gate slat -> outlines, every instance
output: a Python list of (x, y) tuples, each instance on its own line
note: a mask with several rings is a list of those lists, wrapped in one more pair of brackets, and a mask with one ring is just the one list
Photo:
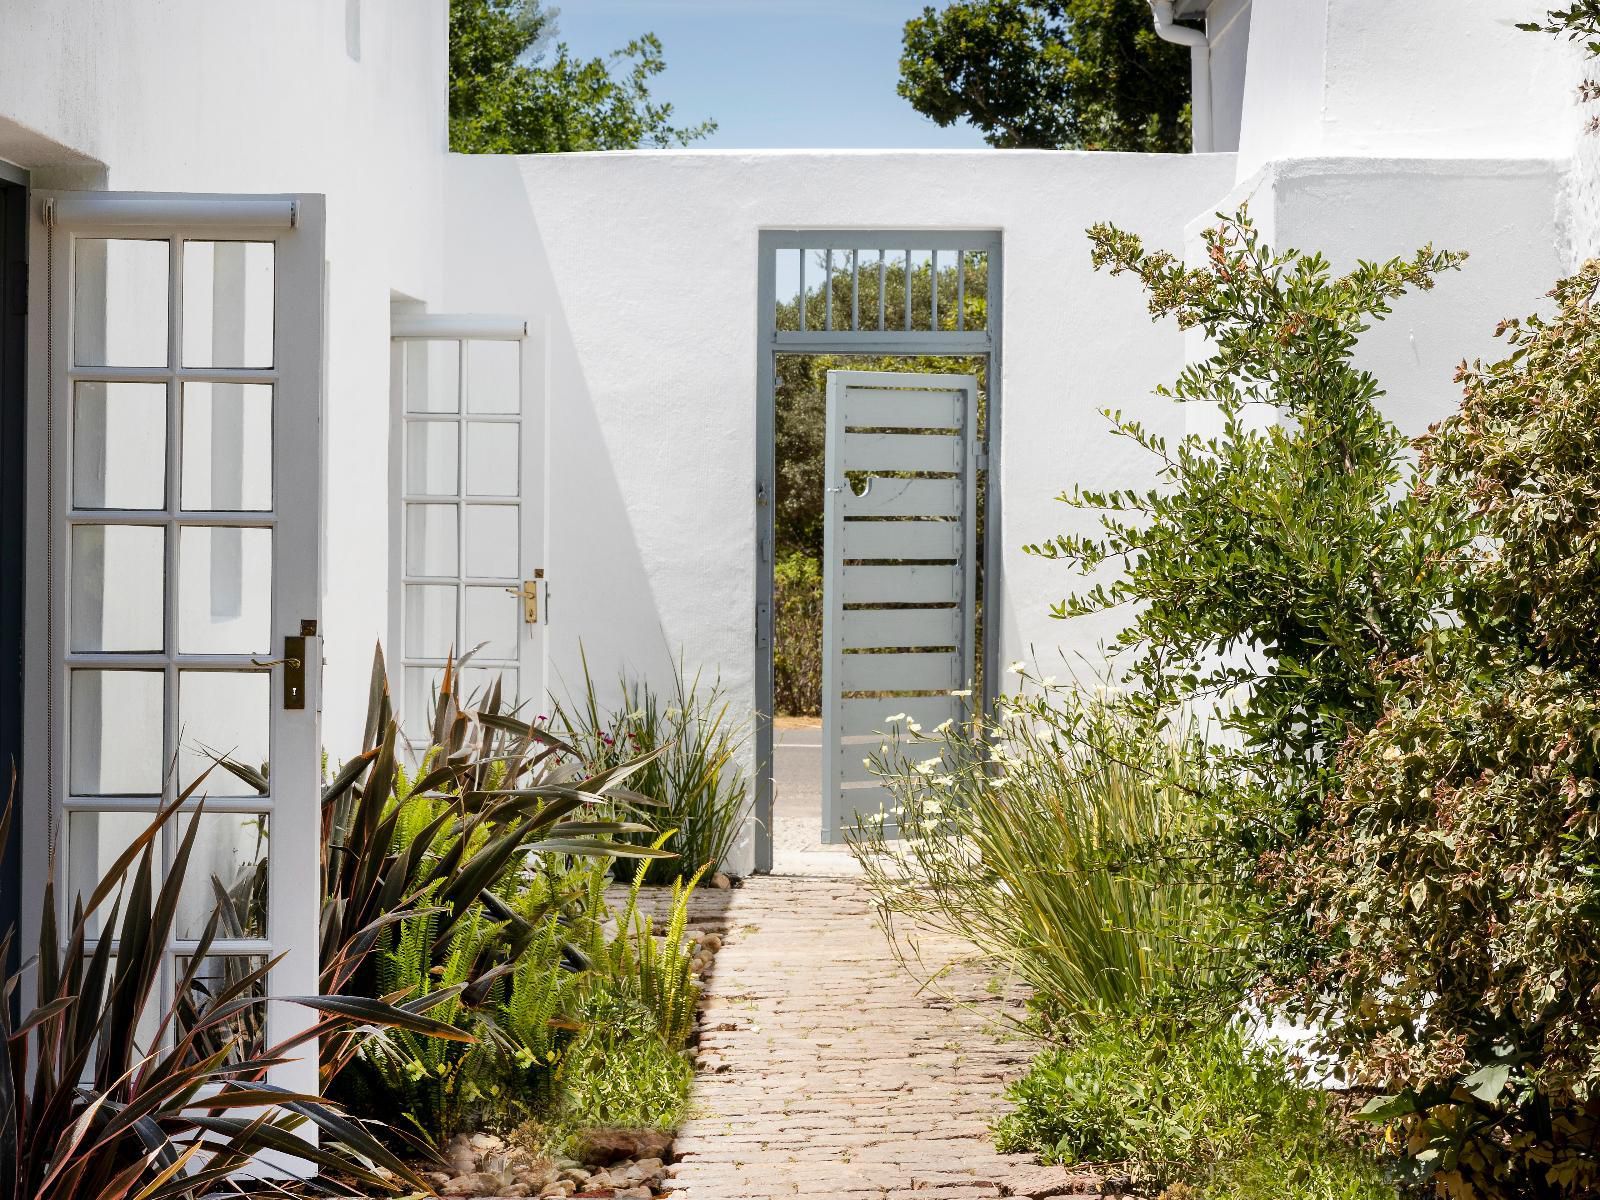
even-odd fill
[(845, 427), (961, 429), (964, 395), (957, 391), (938, 389), (912, 388), (890, 390), (879, 387), (864, 388), (847, 386), (843, 398), (843, 419)]
[(840, 568), (840, 602), (844, 604), (951, 604), (960, 601), (960, 581), (954, 564), (864, 566), (847, 564)]
[(879, 516), (928, 517), (955, 517), (962, 513), (961, 480), (953, 478), (944, 479), (900, 478), (872, 476), (864, 495), (857, 495), (848, 484), (840, 494), (844, 517)]
[(857, 824), (856, 814), (860, 813), (873, 818), (880, 813), (886, 814), (883, 830), (890, 835), (898, 828), (893, 814), (899, 803), (891, 791), (881, 785), (845, 787), (841, 789), (840, 802), (840, 821), (842, 828), (848, 830)]
[(961, 439), (953, 435), (908, 433), (847, 433), (843, 440), (844, 470), (956, 472), (960, 465)]
[(960, 685), (957, 656), (952, 652), (924, 652), (920, 653), (846, 653), (841, 656), (840, 687), (843, 692), (893, 692), (951, 690)]
[(845, 649), (909, 647), (925, 648), (936, 647), (953, 649), (959, 645), (960, 609), (951, 608), (845, 610), (840, 619), (840, 636)]
[(843, 557), (846, 561), (866, 559), (893, 560), (955, 560), (959, 554), (958, 541), (960, 525), (953, 521), (857, 521), (843, 522)]
[[(915, 721), (925, 734), (932, 734), (946, 719), (959, 723), (965, 719), (967, 702), (960, 698), (946, 695), (922, 697), (847, 698), (841, 702), (841, 732), (847, 746), (854, 742), (857, 750), (865, 743), (869, 750), (885, 738), (898, 734), (902, 741), (909, 739), (908, 724)], [(903, 715), (904, 720), (889, 722), (887, 717)], [(911, 743), (911, 752), (915, 752), (916, 746)]]

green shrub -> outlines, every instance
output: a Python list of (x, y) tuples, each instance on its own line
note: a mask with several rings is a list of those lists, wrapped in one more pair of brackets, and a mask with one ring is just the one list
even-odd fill
[(1374, 1105), (1374, 1117), (1403, 1119), (1421, 1176), (1454, 1197), (1577, 1197), (1600, 1191), (1600, 960), (1593, 951), (1600, 900), (1600, 439), (1600, 323), (1593, 311), (1600, 261), (1555, 288), (1553, 314), (1503, 324), (1511, 352), (1501, 361), (1462, 367), (1462, 408), (1423, 440), (1423, 485), (1477, 537), (1453, 556), (1456, 620), (1412, 656), (1391, 664), (1395, 692), (1381, 718), (1351, 746), (1327, 829), (1283, 868), (1319, 938), (1339, 951), (1298, 992), (1355, 1079), (1396, 1093)]
[(775, 715), (816, 716), (821, 713), (823, 611), (824, 607), (823, 584), (820, 561), (805, 552), (796, 552), (779, 557), (774, 567), (773, 632), (773, 678)]
[(1260, 890), (1259, 857), (1294, 845), (1319, 823), (1326, 797), (1337, 788), (1336, 757), (1347, 737), (1375, 721), (1394, 682), (1374, 667), (1384, 656), (1410, 652), (1447, 603), (1450, 579), (1441, 562), (1466, 532), (1408, 484), (1414, 475), (1406, 439), (1379, 410), (1382, 387), (1353, 361), (1360, 336), (1406, 291), (1425, 290), (1464, 256), (1424, 248), (1411, 258), (1365, 263), (1338, 277), (1319, 254), (1271, 250), (1242, 211), (1206, 233), (1206, 264), (1192, 268), (1107, 225), (1089, 231), (1095, 265), (1140, 278), (1152, 313), (1204, 334), (1213, 351), (1157, 393), (1180, 404), (1215, 407), (1218, 433), (1166, 440), (1134, 421), (1109, 412), (1115, 434), (1146, 450), (1157, 481), (1148, 489), (1071, 490), (1060, 499), (1097, 517), (1101, 528), (1027, 549), (1068, 563), (1090, 580), (1055, 609), (1057, 616), (1130, 612), (1110, 651), (1133, 689), (1129, 700), (1155, 716), (1186, 704), (1212, 710), (1225, 736), (1214, 744), (1228, 784), (1216, 801), (1233, 812), (1212, 849), (1220, 862), (1231, 862), (1245, 899), (1264, 910), (1251, 943), (1267, 967), (1292, 980), (1322, 955), (1324, 948), (1305, 938), (1305, 914), (1286, 911), (1281, 893)]
[(1235, 1024), (1199, 1029), (1157, 1020), (1123, 1020), (1104, 1024), (1066, 1049), (1046, 1051), (1006, 1093), (1015, 1108), (995, 1125), (996, 1144), (1002, 1152), (1036, 1152), (1047, 1162), (1112, 1165), (1152, 1191), (1181, 1182), (1200, 1196), (1222, 1200), (1392, 1200), (1396, 1193), (1373, 1152), (1354, 1143), (1321, 1093), (1295, 1084), (1279, 1054), (1255, 1045)]
[[(629, 781), (630, 788), (647, 802), (651, 823), (672, 833), (664, 845), (668, 853), (647, 869), (651, 882), (692, 878), (704, 870), (720, 870), (742, 830), (751, 807), (750, 784), (739, 761), (749, 741), (749, 721), (734, 715), (718, 678), (704, 683), (700, 672), (688, 676), (681, 661), (675, 665), (671, 693), (663, 695), (644, 681), (623, 676), (617, 687), (624, 707), (619, 710), (603, 704), (585, 658), (583, 693), (574, 701), (556, 705), (556, 719), (582, 759), (586, 773), (604, 772), (636, 755), (649, 759)], [(619, 878), (630, 879), (638, 865), (624, 861), (615, 867)], [(636, 831), (623, 840), (638, 844), (649, 836)], [(624, 816), (635, 810), (626, 801), (621, 807)]]
[(1238, 998), (1227, 889), (1215, 887), (1193, 854), (1203, 814), (1196, 801), (1208, 786), (1200, 744), (1181, 735), (1164, 735), (1124, 707), (1044, 682), (1028, 694), (1003, 698), (995, 721), (976, 720), (930, 732), (892, 721), (901, 736), (882, 765), (893, 797), (900, 841), (893, 847), (870, 821), (850, 840), (891, 938), (899, 922), (945, 929), (1015, 972), (1033, 988), (1035, 1006), (1046, 1022), (1083, 1030), (1110, 1016), (1130, 1016), (1167, 1002), (1228, 1012)]

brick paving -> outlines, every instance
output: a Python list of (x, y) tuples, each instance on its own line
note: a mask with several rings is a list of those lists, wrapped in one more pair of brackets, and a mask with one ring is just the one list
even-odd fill
[[(1000, 1107), (1003, 1084), (1024, 1071), (1031, 1049), (998, 1019), (1021, 1004), (978, 972), (954, 971), (925, 993), (892, 958), (861, 883), (851, 878), (752, 877), (738, 890), (697, 892), (693, 926), (726, 937), (703, 1000), (700, 1064), (691, 1117), (678, 1136), (669, 1186), (676, 1200), (766, 1200), (779, 1197), (844, 1197), (850, 1200), (964, 1200), (1001, 1196), (1001, 1181), (1027, 1160), (995, 1153), (987, 1126)], [(929, 961), (954, 948), (929, 939), (922, 946)]]

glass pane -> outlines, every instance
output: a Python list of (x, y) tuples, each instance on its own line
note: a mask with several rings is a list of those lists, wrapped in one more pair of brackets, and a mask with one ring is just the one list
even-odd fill
[(79, 238), (74, 244), (74, 361), (85, 366), (167, 366), (168, 360), (169, 245), (165, 240), (140, 240)]
[(405, 588), (405, 639), (404, 654), (411, 658), (444, 658), (452, 651), (456, 638), (456, 588), (452, 586), (414, 585)]
[(167, 428), (165, 383), (81, 382), (74, 385), (73, 426), (73, 505), (82, 508), (162, 509), (166, 507), (165, 475)]
[(468, 411), (475, 413), (521, 413), (520, 385), (521, 342), (512, 341), (479, 341), (468, 342), (467, 385)]
[[(71, 810), (67, 817), (67, 891), (66, 910), (69, 914), (80, 896), (86, 901), (117, 859), (150, 825), (154, 818), (150, 812), (106, 812)], [(113, 905), (119, 893), (113, 892), (86, 920), (87, 937), (96, 938), (108, 931)], [(157, 886), (161, 869), (160, 843), (157, 839), (153, 869)], [(137, 858), (133, 868), (124, 873), (122, 884), (127, 887), (137, 866)], [(123, 902), (117, 909), (117, 921), (126, 912), (128, 896), (122, 895)]]
[(520, 425), (511, 423), (467, 422), (467, 494), (483, 496), (518, 496), (520, 492), (518, 480), (519, 442)]
[(218, 758), (229, 758), (266, 775), (268, 752), (269, 707), (271, 678), (268, 673), (188, 670), (179, 672), (179, 787), (186, 788), (210, 768), (195, 796), (260, 795), (262, 790), (215, 763)]
[(417, 495), (456, 495), (458, 490), (458, 424), (454, 421), (407, 421), (406, 425), (407, 447), (406, 492)]
[(490, 659), (514, 660), (517, 656), (521, 618), (522, 599), (501, 586), (478, 586), (465, 588), (465, 631), (463, 639), (464, 649), (484, 644), (477, 656), (479, 660)]
[(459, 343), (454, 341), (409, 340), (404, 343), (405, 411), (421, 413), (453, 413), (459, 411), (460, 368), (459, 363)]
[(182, 418), (183, 456), (181, 507), (188, 510), (263, 511), (272, 509), (273, 388), (267, 384), (186, 382), (183, 386)]
[(165, 530), (160, 526), (78, 525), (71, 528), (70, 645), (73, 651), (161, 651), (164, 645)]
[(175, 847), (187, 833), (189, 820), (198, 819), (198, 826), (181, 890), (174, 928), (176, 938), (200, 938), (214, 912), (220, 911), (217, 938), (263, 938), (267, 936), (268, 858), (268, 819), (265, 814), (208, 812), (194, 818), (185, 813), (175, 822), (170, 833)]
[(271, 649), (272, 533), (269, 529), (214, 526), (183, 526), (179, 533), (178, 650), (187, 653), (262, 653)]
[(520, 558), (518, 542), (518, 510), (516, 505), (468, 505), (466, 509), (466, 576), (478, 578), (509, 578), (518, 575)]
[(501, 683), (501, 700), (500, 711), (508, 713), (517, 710), (519, 675), (515, 668), (469, 666), (461, 672), (460, 689), (464, 697), (463, 704), (468, 707), (475, 707), (485, 704), (496, 681)]
[(70, 672), (70, 759), (69, 788), (74, 795), (159, 795), (163, 772), (163, 672), (157, 671), (80, 669)]
[[(202, 960), (185, 995), (178, 998), (175, 1024), (180, 1038), (196, 1027), (201, 1016), (213, 1007), (218, 997), (267, 964), (265, 957), (242, 955), (211, 955)], [(199, 1055), (209, 1056), (228, 1048), (227, 1062), (232, 1063), (260, 1055), (265, 1048), (265, 1004), (256, 1004), (238, 1009), (222, 1020), (205, 1026), (195, 1039)], [(193, 957), (178, 957), (175, 962), (174, 986), (188, 977)], [(248, 985), (246, 990), (231, 998), (266, 997), (265, 981), (263, 977)]]
[(402, 706), (399, 716), (405, 735), (414, 741), (425, 741), (429, 736), (433, 720), (437, 686), (442, 669), (430, 667), (411, 667), (404, 670)]
[(271, 242), (191, 241), (184, 243), (183, 274), (183, 364), (189, 367), (268, 367), (273, 366), (274, 246)]
[(407, 536), (406, 569), (408, 574), (420, 576), (440, 576), (453, 577), (458, 574), (457, 528), (457, 510), (455, 505), (427, 504), (409, 504), (407, 508), (406, 532)]

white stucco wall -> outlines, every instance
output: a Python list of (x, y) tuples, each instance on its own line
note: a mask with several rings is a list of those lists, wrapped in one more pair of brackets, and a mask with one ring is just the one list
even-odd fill
[(0, 6), (0, 157), (32, 171), (33, 185), (203, 192), (314, 192), (327, 194), (327, 449), (333, 464), (326, 489), (327, 534), (322, 629), (327, 638), (324, 730), (329, 748), (344, 753), (359, 737), (372, 644), (387, 632), (385, 609), (373, 583), (388, 574), (388, 345), (391, 290), (429, 300), (439, 289), (442, 173), (446, 146), (447, 0), (280, 0), (259, 4), (220, 4), (210, 0), (8, 0)]
[(1553, 38), (1517, 30), (1516, 22), (1538, 19), (1551, 6), (1540, 0), (1297, 0), (1256, 6), (1252, 15), (1246, 99), (1239, 148), (1239, 178), (1247, 179), (1268, 162), (1294, 157), (1371, 156), (1512, 158), (1567, 156), (1576, 119), (1573, 94), (1575, 49)]
[[(1387, 393), (1382, 407), (1407, 435), (1417, 436), (1456, 407), (1461, 395), (1453, 373), (1462, 360), (1500, 356), (1505, 346), (1492, 335), (1499, 319), (1540, 309), (1546, 293), (1564, 271), (1570, 209), (1566, 195), (1569, 162), (1559, 159), (1475, 160), (1312, 158), (1275, 163), (1232, 191), (1221, 207), (1230, 212), (1243, 202), (1270, 245), (1322, 252), (1336, 273), (1351, 270), (1358, 261), (1412, 255), (1425, 245), (1469, 253), (1461, 270), (1442, 274), (1433, 291), (1408, 293), (1363, 337), (1357, 361), (1376, 375)], [(1208, 213), (1191, 221), (1187, 234), (1190, 259), (1199, 253), (1201, 232), (1212, 220)]]
[(529, 313), (542, 344), (547, 434), (549, 646), (553, 687), (576, 682), (579, 644), (602, 681), (621, 668), (659, 674), (681, 648), (690, 665), (719, 669), (736, 705), (753, 703), (757, 240), (761, 228), (999, 228), (1004, 234), (1002, 437), (996, 457), (1003, 491), (1004, 590), (996, 616), (1004, 658), (1056, 658), (1059, 646), (1091, 656), (1104, 630), (1047, 616), (1070, 582), (1064, 568), (1021, 556), (1019, 547), (1061, 530), (1071, 514), (1051, 497), (1072, 483), (1109, 484), (1144, 478), (1149, 464), (1105, 433), (1099, 407), (1152, 410), (1149, 391), (1182, 363), (1182, 339), (1170, 325), (1152, 327), (1136, 284), (1092, 273), (1084, 229), (1097, 220), (1114, 220), (1170, 250), (1181, 250), (1183, 222), (1224, 194), (1234, 173), (1231, 158), (977, 151), (973, 152), (642, 153), (499, 159), (454, 157), (448, 187), (450, 272), (444, 301), (449, 308)]

